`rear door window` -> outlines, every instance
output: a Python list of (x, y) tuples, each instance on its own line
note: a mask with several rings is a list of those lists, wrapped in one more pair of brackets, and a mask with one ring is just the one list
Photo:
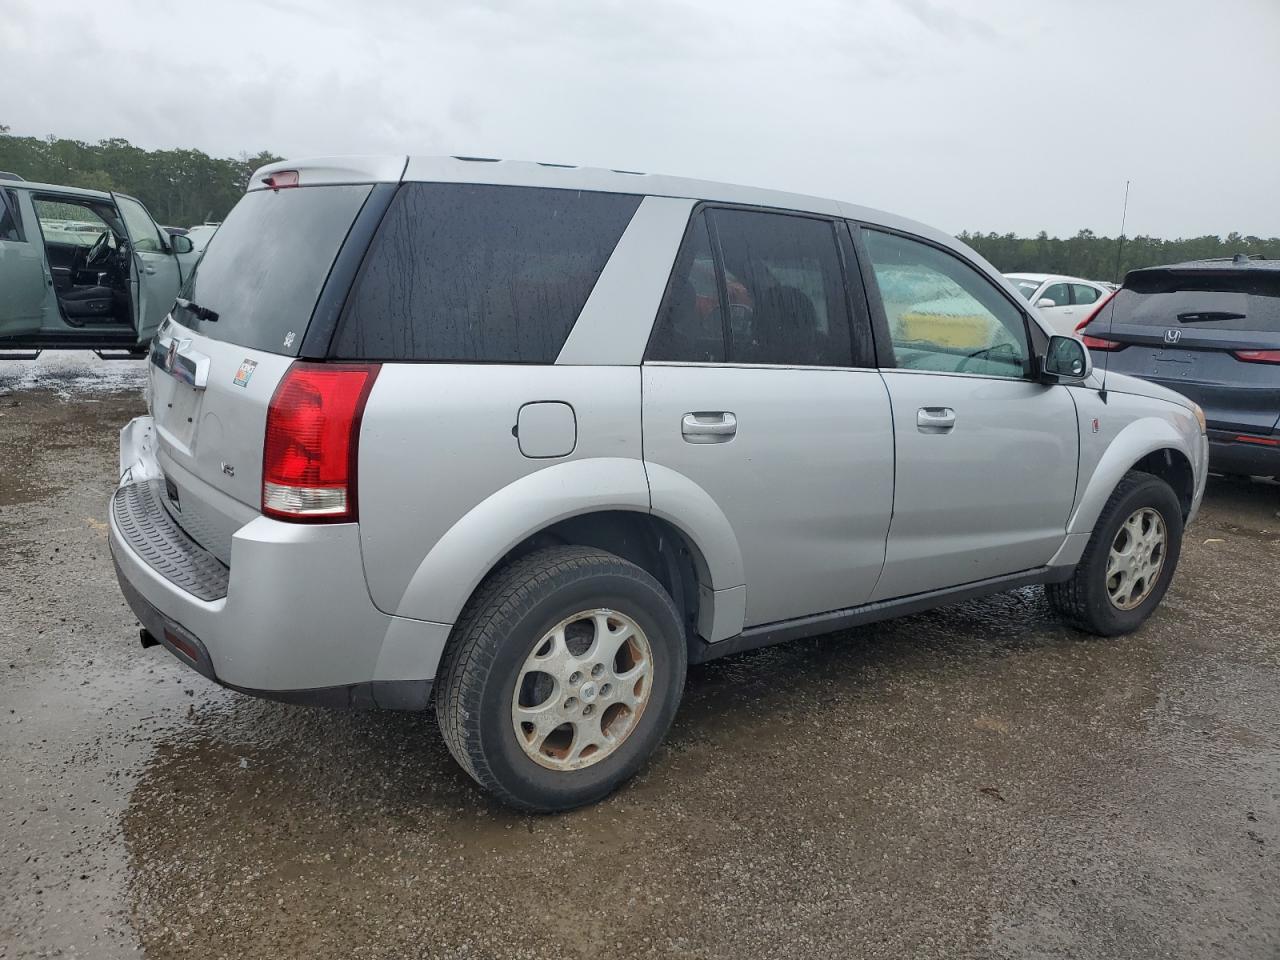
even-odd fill
[(1085, 305), (1095, 303), (1101, 295), (1101, 291), (1094, 287), (1082, 284), (1071, 284), (1072, 299), (1073, 303), (1079, 305)]
[[(639, 205), (640, 196), (529, 187), (464, 184), (408, 183), (400, 188), (375, 237), (354, 286), (333, 345), (336, 357), (372, 360), (538, 363), (554, 362), (611, 254)], [(210, 248), (223, 240), (220, 233)]]
[(727, 352), (729, 362), (755, 364), (850, 366), (853, 362), (848, 305), (833, 222), (789, 214), (718, 208), (710, 214), (722, 257), (728, 305)]
[[(368, 184), (306, 187), (252, 191), (242, 198), (220, 226), (183, 289), (182, 296), (200, 310), (175, 307), (173, 316), (182, 324), (212, 338), (278, 354), (296, 356), (326, 278), (354, 220), (372, 189)], [(217, 319), (199, 319), (206, 316), (209, 310)]]
[(1129, 275), (1124, 286), (1112, 300), (1111, 323), (1118, 325), (1145, 325), (1167, 328), (1191, 328), (1262, 332), (1280, 332), (1280, 270), (1254, 269), (1245, 271), (1207, 270), (1199, 271), (1160, 270), (1139, 271)]
[(1070, 297), (1068, 285), (1065, 283), (1056, 283), (1050, 285), (1041, 293), (1037, 299), (1037, 304), (1042, 300), (1047, 299), (1051, 301), (1053, 306), (1066, 306), (1070, 304)]

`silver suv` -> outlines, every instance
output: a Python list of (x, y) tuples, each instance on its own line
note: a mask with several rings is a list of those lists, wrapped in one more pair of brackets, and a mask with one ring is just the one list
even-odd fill
[(208, 678), (234, 689), (293, 702), (436, 711), (448, 747), (472, 778), (511, 805), (545, 812), (596, 801), (634, 774), (662, 739), (677, 709), (688, 664), (1029, 584), (1045, 584), (1051, 605), (1079, 629), (1110, 636), (1137, 629), (1164, 596), (1204, 488), (1207, 447), (1200, 408), (1176, 393), (1120, 375), (1096, 376), (1081, 341), (1054, 335), (996, 270), (956, 240), (909, 220), (835, 201), (643, 174), (459, 158), (396, 158), (301, 161), (264, 167), (213, 239), (150, 349), (150, 412), (122, 430), (121, 483), (110, 508), (110, 542), (123, 592), (143, 625), (143, 645), (160, 644)]

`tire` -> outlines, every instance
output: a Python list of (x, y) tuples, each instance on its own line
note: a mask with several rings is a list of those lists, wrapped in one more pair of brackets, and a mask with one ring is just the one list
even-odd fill
[[(1178, 498), (1166, 482), (1150, 474), (1131, 470), (1122, 479), (1105, 505), (1083, 554), (1071, 578), (1065, 582), (1046, 585), (1046, 593), (1051, 606), (1069, 626), (1100, 636), (1116, 636), (1134, 631), (1147, 619), (1161, 601), (1174, 575), (1180, 554), (1183, 531), (1183, 515)], [(1126, 522), (1144, 511), (1154, 511), (1165, 525), (1160, 570), (1149, 579), (1153, 582), (1144, 598), (1128, 609), (1124, 609), (1113, 599), (1109, 589), (1107, 569), (1112, 547)]]
[[(684, 630), (672, 598), (648, 572), (614, 555), (592, 547), (558, 546), (537, 551), (494, 572), (478, 588), (457, 622), (443, 656), (436, 686), (436, 714), (445, 742), (455, 759), (476, 782), (508, 805), (534, 813), (566, 810), (602, 799), (637, 773), (669, 729), (683, 692), (687, 658)], [(527, 699), (534, 709), (567, 707), (573, 701), (572, 742), (564, 746), (566, 725), (541, 738), (542, 729), (516, 723)], [(599, 643), (606, 648), (624, 634), (616, 661), (588, 663), (581, 645)], [(609, 717), (618, 742), (590, 751), (590, 743)], [(544, 652), (559, 664), (545, 673), (527, 672), (533, 655)], [(615, 698), (637, 697), (642, 690), (646, 699), (633, 709)], [(590, 617), (564, 622), (582, 612), (604, 616), (604, 624)], [(647, 683), (622, 680), (634, 674), (643, 676), (648, 663)], [(581, 712), (590, 708), (597, 724), (593, 728)], [(600, 682), (588, 676), (593, 668), (601, 668)], [(563, 642), (550, 639), (559, 625)]]

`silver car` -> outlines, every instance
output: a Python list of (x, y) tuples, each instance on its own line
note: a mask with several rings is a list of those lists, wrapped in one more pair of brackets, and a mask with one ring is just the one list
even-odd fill
[(262, 168), (209, 247), (150, 348), (150, 412), (122, 430), (121, 482), (110, 507), (110, 542), (123, 592), (142, 625), (143, 645), (160, 644), (211, 681), (288, 702), (435, 711), (450, 751), (479, 784), (514, 806), (546, 812), (597, 801), (634, 774), (662, 739), (677, 709), (688, 664), (1029, 584), (1044, 584), (1052, 606), (1077, 628), (1108, 636), (1136, 630), (1164, 597), (1204, 489), (1207, 449), (1201, 410), (1180, 395), (1121, 375), (1097, 376), (1080, 341), (1051, 335), (1000, 273), (952, 237), (899, 217), (825, 199), (634, 173), (461, 158), (390, 157), (289, 162)]

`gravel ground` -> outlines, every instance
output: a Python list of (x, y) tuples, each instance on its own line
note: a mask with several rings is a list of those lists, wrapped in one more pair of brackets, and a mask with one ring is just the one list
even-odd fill
[(142, 651), (107, 558), (105, 512), (116, 471), (116, 430), (141, 410), (142, 367), (63, 354), (0, 367), (0, 785), (0, 957), (636, 957), (1280, 957), (1280, 630), (1273, 612), (1280, 559), (1280, 486), (1213, 480), (1167, 603), (1138, 635), (1106, 642), (1058, 626), (1037, 588), (696, 667), (672, 734), (641, 778), (601, 805), (559, 817), (519, 817), (485, 799), (450, 760), (429, 715), (327, 712), (257, 701), (216, 688), (159, 649)]

